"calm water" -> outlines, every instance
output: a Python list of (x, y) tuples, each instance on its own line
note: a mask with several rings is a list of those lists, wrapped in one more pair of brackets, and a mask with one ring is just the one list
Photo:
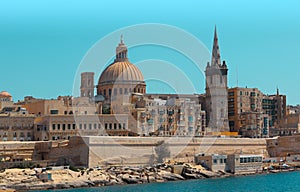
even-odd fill
[(53, 192), (63, 191), (64, 192), (116, 192), (123, 191), (121, 192), (144, 191), (159, 192), (166, 191), (179, 192), (198, 191), (213, 192), (218, 191), (231, 192), (235, 191), (250, 192), (256, 192), (261, 191), (268, 192), (270, 191), (275, 192), (279, 191), (288, 192), (295, 192), (300, 191), (300, 172), (288, 172), (290, 173), (270, 174), (266, 175), (246, 176), (236, 177), (217, 179), (193, 180), (176, 182), (158, 183), (137, 185), (113, 186), (106, 187), (92, 188), (79, 189), (59, 190), (53, 190)]

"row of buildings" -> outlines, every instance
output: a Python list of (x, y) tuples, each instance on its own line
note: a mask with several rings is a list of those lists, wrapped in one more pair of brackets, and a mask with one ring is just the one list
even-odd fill
[(206, 92), (202, 94), (152, 94), (146, 93), (146, 85), (142, 72), (133, 64), (129, 60), (127, 56), (128, 50), (122, 39), (116, 49), (116, 59), (101, 74), (95, 86), (93, 72), (83, 72), (81, 76), (80, 97), (60, 96), (56, 99), (39, 99), (29, 96), (25, 97), (23, 101), (13, 102), (10, 94), (6, 92), (0, 92), (0, 140), (53, 140), (68, 139), (73, 136), (80, 135), (105, 136), (103, 135), (119, 136), (205, 136), (203, 135), (254, 137), (270, 137), (280, 135), (291, 135), (299, 132), (299, 111), (288, 110), (286, 104), (286, 96), (278, 93), (271, 95), (266, 95), (256, 88), (228, 88), (227, 83), (228, 68), (226, 62), (221, 60), (217, 33), (215, 29), (211, 61), (207, 65), (205, 73), (206, 77)]

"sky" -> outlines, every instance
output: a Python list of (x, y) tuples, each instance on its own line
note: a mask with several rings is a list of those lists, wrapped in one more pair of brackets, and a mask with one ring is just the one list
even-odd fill
[[(228, 87), (256, 87), (266, 94), (275, 94), (277, 86), (281, 93), (287, 95), (287, 103), (293, 105), (300, 104), (299, 90), (300, 74), (299, 46), (300, 42), (300, 14), (299, 10), (300, 2), (295, 0), (278, 1), (260, 0), (245, 1), (223, 0), (194, 0), (178, 1), (164, 0), (140, 1), (136, 0), (120, 1), (97, 1), (45, 0), (33, 1), (2, 0), (0, 4), (0, 90), (5, 90), (12, 94), (14, 101), (21, 100), (25, 96), (30, 95), (40, 98), (55, 98), (59, 95), (71, 95), (76, 74), (79, 66), (87, 53), (95, 44), (108, 35), (118, 30), (129, 26), (147, 23), (153, 23), (169, 25), (183, 30), (197, 38), (210, 52), (212, 47), (214, 26), (217, 26), (222, 61), (226, 60), (229, 69), (228, 82)], [(176, 61), (176, 54), (171, 52), (165, 54), (158, 48), (145, 47), (141, 50), (134, 46), (129, 53), (130, 60), (134, 63), (138, 63), (151, 53), (151, 57), (171, 63)], [(196, 81), (196, 92), (204, 93), (204, 86), (203, 75), (192, 76), (192, 81)], [(163, 88), (150, 81), (146, 91), (155, 92), (164, 92)], [(185, 67), (184, 60), (178, 59), (182, 62), (178, 65), (179, 69), (188, 71)], [(96, 83), (100, 74), (96, 74), (95, 79)], [(166, 54), (175, 55), (165, 58)], [(115, 45), (120, 41), (116, 38)], [(111, 54), (115, 53), (113, 48)], [(126, 35), (123, 40), (126, 42)]]

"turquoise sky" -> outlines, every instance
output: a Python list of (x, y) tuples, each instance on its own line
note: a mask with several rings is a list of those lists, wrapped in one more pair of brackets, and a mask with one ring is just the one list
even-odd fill
[[(176, 26), (194, 35), (200, 40), (211, 50), (214, 24), (217, 25), (222, 60), (226, 60), (229, 68), (229, 87), (237, 87), (237, 73), (239, 86), (257, 87), (266, 94), (274, 94), (278, 85), (282, 94), (287, 94), (289, 104), (300, 104), (299, 90), (300, 74), (299, 48), (300, 42), (300, 13), (299, 9), (300, 5), (298, 1), (261, 1), (255, 0), (246, 2), (238, 0), (200, 1), (164, 1), (158, 0), (146, 1), (84, 1), (50, 0), (28, 1), (2, 0), (0, 4), (0, 60), (1, 66), (0, 90), (5, 90), (11, 93), (16, 101), (27, 95), (38, 97), (53, 98), (59, 95), (71, 95), (74, 78), (77, 68), (85, 54), (95, 43), (106, 35), (120, 28), (136, 24), (149, 23), (161, 23)], [(131, 61), (136, 62), (145, 54), (140, 51), (133, 53), (134, 48), (129, 54)], [(204, 84), (200, 83), (197, 92), (204, 93)], [(199, 82), (203, 82), (203, 76), (199, 76)], [(151, 91), (155, 91), (155, 87), (151, 87)], [(158, 88), (157, 92), (163, 92)], [(137, 56), (136, 53), (142, 54)]]

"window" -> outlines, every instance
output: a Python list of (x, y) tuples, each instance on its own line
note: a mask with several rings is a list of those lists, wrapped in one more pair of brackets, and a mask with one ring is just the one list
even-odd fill
[(60, 124), (57, 124), (57, 129), (60, 130)]
[(126, 87), (125, 90), (125, 94), (128, 94), (128, 91)]
[(76, 124), (73, 124), (73, 130), (77, 129), (76, 128)]
[(117, 88), (114, 88), (114, 96), (118, 95), (117, 94)]
[(115, 122), (114, 124), (114, 128), (116, 131), (117, 127), (117, 124)]
[(71, 124), (68, 124), (68, 130), (72, 129), (71, 128)]
[(82, 124), (79, 125), (80, 131), (82, 128)]
[(112, 92), (111, 88), (110, 90), (109, 88), (109, 96), (111, 96)]
[(95, 123), (94, 125), (94, 129), (97, 129), (97, 124)]
[(56, 124), (52, 124), (52, 130), (55, 130), (56, 128)]
[(104, 96), (106, 96), (106, 90), (103, 91)]
[(62, 126), (62, 130), (65, 130), (66, 128), (66, 124), (63, 124)]
[(89, 124), (89, 128), (91, 131), (92, 127), (92, 124)]
[(234, 96), (234, 92), (229, 92), (228, 95), (230, 96)]
[(112, 124), (110, 122), (109, 127), (110, 131), (112, 128)]
[(217, 162), (218, 164), (217, 159), (213, 159), (213, 164), (217, 164)]
[(108, 126), (107, 122), (106, 124), (105, 122), (105, 128), (107, 131)]
[(84, 125), (84, 129), (88, 128), (87, 127), (85, 123)]
[(124, 94), (122, 92), (122, 88), (119, 88), (119, 94)]
[(50, 110), (50, 114), (58, 114), (58, 110)]
[(123, 128), (125, 131), (126, 127), (126, 124), (124, 122), (123, 124)]

